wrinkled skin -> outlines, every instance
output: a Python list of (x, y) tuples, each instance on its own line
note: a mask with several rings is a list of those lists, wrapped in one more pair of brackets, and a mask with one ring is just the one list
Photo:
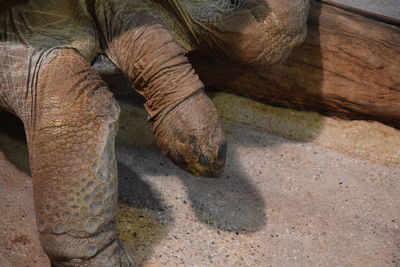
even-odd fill
[(171, 0), (167, 1), (145, 0), (13, 0), (0, 3), (0, 108), (16, 115), (23, 121), (26, 131), (33, 182), (37, 224), (42, 245), (54, 266), (128, 266), (132, 265), (115, 236), (115, 216), (117, 204), (117, 173), (114, 145), (119, 108), (107, 86), (90, 64), (97, 54), (104, 53), (124, 72), (131, 78), (134, 87), (146, 100), (145, 106), (158, 144), (163, 153), (179, 166), (194, 175), (215, 177), (222, 171), (225, 159), (226, 143), (219, 123), (216, 109), (203, 91), (203, 85), (185, 55), (189, 51), (197, 49), (227, 57), (238, 63), (257, 68), (275, 64), (284, 59), (295, 45), (299, 44), (305, 37), (308, 0)]

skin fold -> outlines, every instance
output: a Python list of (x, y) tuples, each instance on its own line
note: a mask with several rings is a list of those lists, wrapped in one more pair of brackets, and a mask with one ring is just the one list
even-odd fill
[(146, 0), (13, 0), (0, 2), (0, 109), (13, 113), (23, 121), (27, 138), (33, 183), (36, 218), (41, 244), (54, 266), (129, 266), (133, 264), (115, 237), (115, 216), (117, 205), (117, 172), (114, 143), (120, 109), (107, 86), (90, 64), (98, 53), (104, 53), (131, 79), (134, 89), (146, 99), (145, 107), (159, 147), (163, 153), (179, 166), (193, 175), (215, 177), (224, 169), (226, 142), (218, 120), (218, 112), (203, 91), (204, 85), (196, 74), (186, 56), (187, 52), (197, 50), (228, 58), (237, 63), (256, 68), (265, 67), (279, 63), (289, 54), (292, 48), (304, 39), (306, 32), (306, 20), (309, 4), (307, 0), (170, 0), (166, 1)]

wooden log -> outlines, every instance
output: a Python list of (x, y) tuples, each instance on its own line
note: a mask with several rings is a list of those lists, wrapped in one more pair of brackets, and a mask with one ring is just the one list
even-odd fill
[(199, 75), (206, 84), (216, 89), (239, 94), (270, 104), (300, 109), (318, 111), (326, 114), (355, 119), (367, 119), (380, 121), (400, 128), (400, 28), (397, 20), (368, 13), (364, 16), (362, 11), (352, 12), (351, 8), (338, 7), (331, 1), (312, 1), (312, 5), (309, 20), (308, 36), (304, 44), (296, 48), (286, 62), (276, 67), (263, 71), (254, 71), (238, 66), (226, 61), (218, 61), (210, 57), (194, 53), (190, 57)]

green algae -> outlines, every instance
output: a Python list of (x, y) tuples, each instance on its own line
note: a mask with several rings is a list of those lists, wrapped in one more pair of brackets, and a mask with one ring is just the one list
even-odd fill
[(272, 134), (298, 141), (311, 141), (318, 137), (320, 131), (324, 125), (325, 117), (315, 112), (297, 111), (290, 109), (270, 106), (253, 100), (226, 93), (216, 93), (212, 95), (212, 99), (217, 108), (220, 113), (221, 118), (225, 121), (235, 121), (252, 127), (261, 129)]
[(138, 208), (129, 206), (129, 205), (123, 203), (119, 203), (119, 209), (117, 215), (117, 236), (122, 243), (128, 247), (133, 248), (137, 248), (140, 246), (147, 246), (152, 244), (160, 240), (165, 234), (165, 226), (155, 219), (153, 217), (150, 213)]
[(121, 109), (122, 110), (119, 121), (119, 130), (117, 135), (116, 144), (121, 145), (125, 147), (148, 147), (155, 146), (155, 140), (154, 136), (152, 132), (151, 124), (147, 120), (147, 114), (144, 108), (139, 105), (135, 105), (127, 103), (120, 103)]

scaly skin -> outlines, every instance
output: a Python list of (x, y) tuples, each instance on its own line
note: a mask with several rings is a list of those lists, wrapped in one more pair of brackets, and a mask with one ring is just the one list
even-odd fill
[(117, 172), (114, 148), (114, 141), (119, 113), (119, 107), (106, 85), (89, 65), (98, 53), (106, 53), (118, 67), (130, 77), (136, 90), (146, 98), (145, 106), (161, 151), (180, 167), (195, 175), (215, 177), (222, 171), (225, 159), (226, 143), (219, 123), (216, 109), (203, 91), (203, 85), (185, 55), (188, 51), (196, 49), (221, 53), (235, 61), (250, 66), (263, 67), (280, 61), (304, 37), (308, 0), (237, 0), (162, 0), (11, 0), (0, 3), (0, 108), (15, 114), (23, 121), (27, 137), (33, 183), (36, 217), (41, 243), (54, 266), (131, 266), (132, 262), (127, 256), (115, 236), (115, 216), (117, 205)]
[[(77, 52), (71, 49), (54, 49), (41, 54), (41, 67), (32, 73), (37, 74), (35, 94), (31, 100), (22, 103), (18, 110), (26, 129), (30, 156), (37, 224), (42, 245), (54, 265), (59, 266), (79, 266), (84, 263), (107, 258), (108, 265), (100, 266), (116, 266), (116, 264), (125, 262), (125, 266), (129, 266), (129, 262), (115, 237), (115, 224), (114, 220), (117, 204), (117, 175), (114, 145), (119, 107), (106, 85)], [(15, 50), (20, 53), (13, 55), (11, 50), (7, 55), (15, 59), (28, 51), (22, 49)], [(41, 112), (32, 113), (28, 110), (36, 110)], [(18, 67), (25, 66), (23, 61)], [(29, 77), (25, 77), (29, 83)]]
[[(204, 86), (197, 76), (185, 55), (185, 51), (174, 41), (174, 37), (158, 20), (148, 13), (114, 16), (117, 26), (110, 29), (106, 37), (108, 41), (107, 54), (116, 65), (131, 77), (134, 88), (147, 99), (145, 106), (149, 116), (149, 120), (152, 124), (157, 142), (163, 153), (179, 166), (194, 175), (216, 177), (222, 170), (224, 165), (226, 149), (226, 142), (219, 123), (216, 109), (202, 90)], [(151, 36), (157, 36), (156, 40)]]

